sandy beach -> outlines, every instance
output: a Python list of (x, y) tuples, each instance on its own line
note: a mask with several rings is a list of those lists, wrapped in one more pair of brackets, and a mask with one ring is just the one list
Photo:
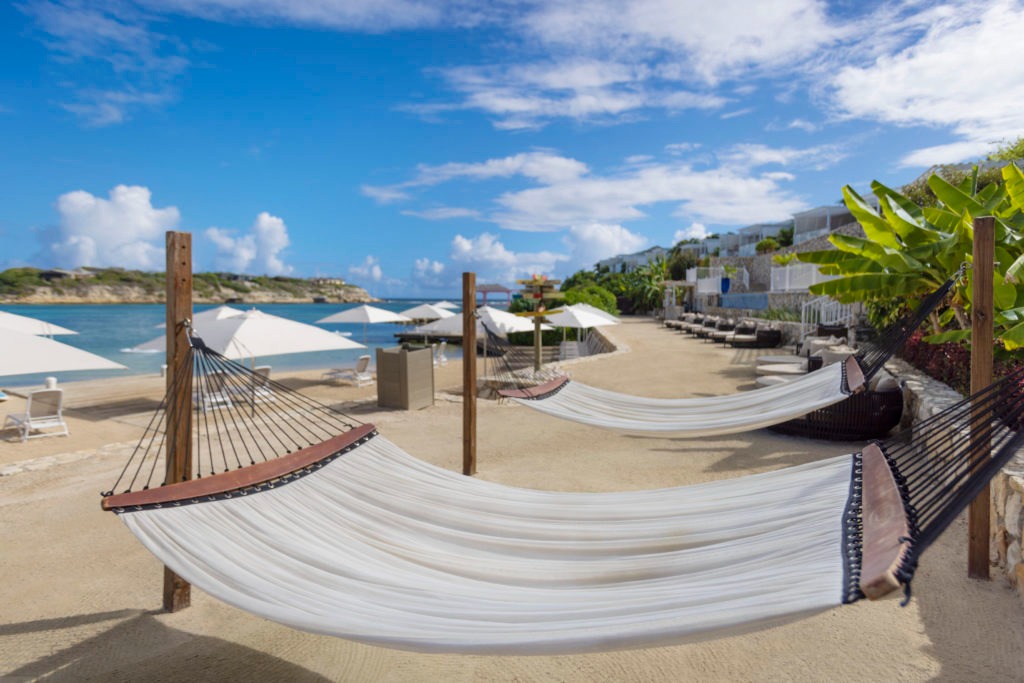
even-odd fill
[[(942, 681), (1019, 680), (1024, 676), (1024, 603), (999, 579), (986, 583), (966, 579), (966, 526), (961, 519), (925, 554), (907, 608), (895, 601), (863, 602), (750, 633), (676, 646), (572, 656), (501, 657), (415, 654), (295, 631), (234, 609), (194, 589), (190, 608), (171, 615), (160, 611), (162, 568), (113, 514), (101, 512), (99, 491), (109, 489), (162, 393), (161, 377), (64, 384), (71, 436), (18, 442), (12, 431), (0, 434), (0, 573), (0, 681), (38, 680), (157, 681), (237, 680), (266, 681)], [(573, 491), (604, 491), (675, 486), (762, 472), (857, 450), (862, 444), (819, 442), (764, 431), (698, 440), (655, 434), (624, 434), (553, 419), (515, 405), (481, 400), (478, 405), (478, 477), (515, 486)], [(573, 377), (588, 384), (648, 396), (706, 396), (752, 389), (756, 351), (729, 349), (669, 332), (651, 319), (629, 318), (605, 333), (620, 347), (617, 352), (566, 364)], [(321, 400), (338, 403), (361, 422), (374, 422), (385, 436), (415, 456), (455, 471), (461, 467), (461, 363), (455, 362), (437, 369), (435, 406), (414, 412), (378, 409), (375, 388), (322, 384), (316, 371), (276, 378)], [(12, 396), (0, 412), (17, 412), (22, 400)]]

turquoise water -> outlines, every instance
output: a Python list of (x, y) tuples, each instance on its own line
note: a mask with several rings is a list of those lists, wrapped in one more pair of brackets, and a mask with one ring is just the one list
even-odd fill
[[(40, 319), (77, 331), (78, 335), (57, 336), (56, 340), (97, 354), (126, 366), (127, 370), (83, 371), (58, 373), (59, 381), (69, 381), (122, 376), (130, 374), (157, 374), (164, 361), (164, 353), (150, 354), (130, 353), (123, 350), (163, 334), (163, 328), (156, 327), (164, 321), (165, 309), (164, 304), (109, 304), (99, 305), (79, 304), (75, 305), (2, 305), (0, 310)], [(276, 371), (352, 366), (358, 356), (368, 353), (375, 357), (375, 348), (396, 346), (395, 333), (408, 330), (408, 326), (386, 323), (366, 325), (365, 340), (363, 324), (324, 324), (319, 326), (328, 330), (351, 333), (352, 340), (365, 344), (369, 348), (260, 357), (259, 364), (269, 364)], [(266, 313), (312, 324), (318, 319), (360, 304), (260, 304), (257, 308)], [(0, 378), (0, 386), (22, 386), (42, 384), (46, 376), (52, 373), (13, 376)], [(397, 312), (431, 301), (417, 299), (377, 302), (374, 306)], [(456, 346), (445, 353), (451, 359), (460, 358), (461, 350)], [(193, 308), (198, 312), (217, 305), (197, 305)], [(241, 304), (233, 307), (244, 309), (251, 307)]]

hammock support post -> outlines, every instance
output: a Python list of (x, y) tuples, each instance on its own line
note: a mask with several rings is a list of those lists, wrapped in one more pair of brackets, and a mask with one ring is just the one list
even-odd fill
[[(978, 392), (992, 383), (993, 370), (994, 302), (993, 294), (994, 262), (994, 217), (981, 217), (974, 220), (973, 251), (971, 373), (971, 394)], [(990, 512), (990, 487), (986, 486), (971, 503), (968, 510), (968, 575), (973, 578), (989, 580)], [(972, 419), (972, 436), (971, 453), (976, 462), (974, 466), (980, 466), (980, 461), (989, 457), (990, 444), (973, 442), (978, 431), (984, 431), (983, 416)]]
[[(166, 466), (165, 483), (172, 484), (192, 479), (191, 426), (192, 396), (190, 383), (178, 381), (184, 375), (179, 371), (185, 363), (191, 364), (189, 353), (190, 346), (184, 321), (192, 319), (192, 257), (190, 233), (167, 231), (166, 236), (166, 352), (168, 390), (177, 392), (169, 399), (166, 417)], [(163, 608), (172, 613), (190, 606), (190, 584), (165, 565), (164, 569)]]
[(476, 363), (476, 301), (475, 272), (463, 272), (463, 389), (463, 474), (469, 476), (476, 474), (476, 396), (477, 392)]

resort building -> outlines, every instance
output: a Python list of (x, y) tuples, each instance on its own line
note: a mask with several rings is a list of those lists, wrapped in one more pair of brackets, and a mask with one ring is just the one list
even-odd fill
[(659, 246), (655, 246), (646, 250), (632, 254), (620, 255), (597, 262), (596, 266), (598, 270), (606, 269), (611, 272), (619, 272), (624, 273), (631, 272), (638, 269), (659, 258), (667, 258), (667, 250)]

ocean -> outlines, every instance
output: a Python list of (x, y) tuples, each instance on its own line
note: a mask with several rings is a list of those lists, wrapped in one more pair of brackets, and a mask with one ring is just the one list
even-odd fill
[[(145, 374), (158, 374), (164, 361), (164, 353), (133, 353), (125, 350), (162, 334), (165, 309), (164, 304), (110, 304), (38, 305), (4, 304), (0, 309), (12, 313), (36, 318), (74, 330), (80, 334), (56, 336), (55, 340), (92, 352), (126, 366), (128, 370), (83, 371), (18, 375), (0, 378), (0, 387), (43, 385), (46, 376), (57, 375), (59, 382)], [(259, 357), (258, 364), (272, 365), (273, 372), (351, 366), (358, 356), (369, 353), (373, 358), (377, 347), (396, 347), (395, 333), (408, 330), (408, 326), (388, 323), (369, 324), (365, 327), (361, 324), (339, 324), (318, 325), (327, 330), (349, 333), (352, 340), (365, 344), (369, 348)], [(261, 304), (256, 307), (266, 313), (312, 324), (318, 319), (361, 304), (330, 304), (297, 303), (293, 304)], [(397, 312), (434, 300), (412, 299), (396, 299), (371, 304), (384, 309)], [(449, 359), (461, 358), (461, 349), (457, 346), (446, 351)], [(216, 306), (216, 304), (198, 304), (193, 307), (196, 313)], [(247, 309), (249, 305), (239, 304), (232, 307)]]

